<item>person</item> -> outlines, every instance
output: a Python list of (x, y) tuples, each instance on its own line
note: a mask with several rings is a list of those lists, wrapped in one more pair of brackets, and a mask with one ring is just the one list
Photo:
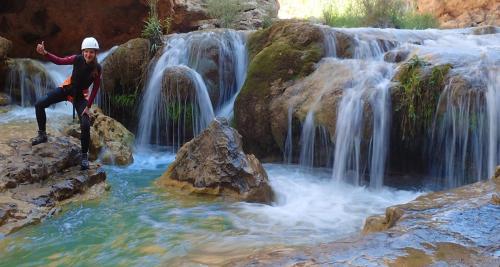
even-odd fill
[[(61, 58), (48, 52), (45, 48), (43, 41), (37, 45), (36, 51), (50, 61), (59, 65), (73, 65), (72, 75), (60, 86), (51, 91), (44, 97), (38, 100), (35, 104), (36, 117), (38, 126), (38, 135), (32, 139), (32, 145), (34, 146), (48, 141), (46, 130), (46, 117), (45, 108), (53, 104), (67, 100), (71, 102), (77, 112), (80, 121), (81, 135), (81, 169), (85, 170), (89, 168), (88, 154), (90, 139), (90, 123), (89, 110), (100, 87), (101, 67), (97, 60), (97, 53), (99, 45), (96, 39), (92, 37), (86, 37), (81, 44), (81, 54), (74, 55)], [(93, 83), (93, 91), (87, 100), (88, 93), (88, 89)]]

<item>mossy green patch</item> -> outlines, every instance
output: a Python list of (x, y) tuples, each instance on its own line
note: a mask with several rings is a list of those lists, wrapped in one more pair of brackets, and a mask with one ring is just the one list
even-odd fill
[(291, 80), (299, 79), (308, 75), (314, 71), (314, 65), (321, 60), (324, 54), (323, 39), (323, 34), (320, 28), (307, 22), (295, 20), (283, 20), (275, 22), (271, 27), (253, 33), (249, 38), (248, 43), (250, 62), (246, 80), (235, 104), (235, 119), (237, 128), (244, 140), (244, 148), (249, 149), (248, 153), (254, 153), (258, 157), (268, 157), (274, 153), (281, 155), (278, 145), (272, 136), (269, 118), (269, 104), (274, 94), (280, 91), (272, 90)]
[(395, 110), (400, 113), (400, 128), (402, 131), (401, 136), (403, 140), (413, 139), (415, 136), (431, 126), (438, 101), (441, 92), (444, 87), (446, 76), (451, 68), (450, 64), (435, 66), (429, 69), (429, 64), (419, 57), (415, 56), (402, 66), (397, 78), (400, 83), (397, 94), (398, 100)]

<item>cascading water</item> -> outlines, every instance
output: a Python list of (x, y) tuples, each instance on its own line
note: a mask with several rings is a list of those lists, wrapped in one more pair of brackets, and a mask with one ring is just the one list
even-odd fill
[[(389, 147), (389, 139), (392, 107), (390, 89), (392, 80), (398, 64), (385, 62), (384, 53), (389, 52), (408, 51), (435, 64), (451, 64), (454, 72), (466, 77), (483, 89), (469, 92), (460, 97), (451, 89), (444, 89), (438, 107), (444, 107), (444, 113), (436, 116), (435, 128), (428, 131), (430, 158), (430, 175), (438, 180), (441, 186), (454, 187), (490, 176), (500, 160), (500, 134), (497, 128), (500, 115), (498, 85), (498, 33), (487, 36), (473, 36), (470, 29), (444, 31), (432, 30), (418, 31), (387, 29), (335, 29), (323, 27), (326, 57), (336, 57), (337, 42), (336, 33), (340, 32), (352, 38), (352, 59), (338, 59), (339, 64), (349, 65), (353, 80), (343, 86), (341, 100), (337, 110), (335, 133), (332, 147), (324, 145), (320, 149), (334, 149), (332, 177), (336, 180), (345, 180), (357, 184), (363, 184), (363, 180), (368, 180), (371, 188), (380, 188), (383, 184)], [(307, 170), (317, 161), (314, 150), (318, 145), (317, 135), (313, 133), (317, 127), (314, 118), (317, 106), (311, 105), (302, 125), (300, 140), (300, 153), (299, 164)], [(290, 105), (288, 117), (288, 130), (284, 146), (284, 158), (286, 162), (292, 162), (292, 117)], [(457, 43), (461, 44), (462, 50), (455, 49)], [(366, 131), (367, 127), (372, 129), (368, 137)], [(331, 77), (333, 82), (343, 77)], [(472, 74), (472, 69), (481, 69)]]
[[(355, 59), (335, 59), (337, 64), (347, 65), (351, 75), (354, 79), (349, 83), (344, 85), (342, 98), (338, 110), (335, 135), (333, 139), (329, 140), (328, 134), (322, 134), (321, 140), (316, 140), (318, 126), (314, 122), (314, 113), (323, 95), (330, 88), (324, 88), (310, 107), (302, 127), (300, 139), (300, 155), (299, 164), (305, 168), (310, 169), (315, 163), (320, 161), (318, 157), (328, 157), (330, 153), (324, 151), (334, 150), (332, 163), (325, 165), (333, 165), (332, 174), (335, 180), (342, 180), (351, 182), (357, 185), (362, 183), (362, 177), (368, 167), (370, 185), (376, 189), (382, 186), (388, 142), (388, 131), (390, 108), (389, 89), (395, 68), (394, 64), (383, 62), (383, 53), (395, 45), (395, 42), (380, 42), (374, 38), (368, 39), (355, 35), (354, 40), (355, 45), (353, 55)], [(368, 123), (363, 120), (365, 106), (368, 102), (371, 106), (373, 117), (373, 131), (370, 144), (370, 152), (366, 160), (362, 150), (362, 143), (364, 124)], [(336, 31), (329, 28), (322, 28), (325, 38), (325, 53), (327, 57), (336, 57)], [(286, 142), (287, 153), (289, 162), (291, 155), (291, 117), (289, 113), (289, 127)], [(335, 146), (331, 146), (332, 140)], [(322, 153), (314, 149), (318, 148)]]
[[(151, 143), (158, 144), (170, 144), (177, 148), (190, 137), (190, 130), (185, 127), (192, 123), (191, 135), (196, 135), (204, 129), (214, 117), (215, 112), (221, 116), (231, 116), (235, 98), (242, 86), (246, 75), (247, 59), (244, 33), (226, 30), (219, 32), (195, 32), (187, 34), (174, 34), (167, 39), (161, 55), (152, 65), (140, 107), (139, 129), (137, 142), (142, 145)], [(171, 82), (167, 85), (164, 84), (166, 73), (182, 65), (184, 78), (190, 79), (194, 88), (195, 94), (190, 97), (189, 101), (177, 94), (179, 82)], [(214, 70), (217, 70), (218, 80), (210, 79)], [(206, 84), (216, 84), (216, 94)], [(176, 77), (168, 78), (175, 81)], [(172, 123), (172, 119), (178, 122)], [(215, 102), (215, 109), (212, 107)], [(177, 115), (182, 112), (182, 116)]]
[[(419, 52), (426, 56), (431, 56), (438, 63), (450, 63), (454, 66), (451, 72), (451, 77), (445, 89), (441, 94), (438, 107), (436, 111), (429, 150), (431, 163), (431, 170), (435, 185), (439, 187), (451, 188), (481, 180), (492, 176), (496, 166), (500, 163), (500, 135), (498, 131), (500, 98), (499, 94), (500, 58), (499, 33), (483, 37), (470, 35), (464, 37), (459, 35), (450, 35), (429, 43)], [(455, 48), (457, 44), (461, 44), (459, 50)], [(442, 112), (439, 107), (445, 107)]]
[(53, 88), (55, 84), (51, 77), (42, 64), (34, 60), (28, 59), (14, 59), (9, 66), (10, 70), (7, 77), (6, 87), (7, 87), (5, 91), (9, 93), (14, 102), (18, 102), (22, 107), (33, 105), (37, 99), (43, 96), (48, 90)]

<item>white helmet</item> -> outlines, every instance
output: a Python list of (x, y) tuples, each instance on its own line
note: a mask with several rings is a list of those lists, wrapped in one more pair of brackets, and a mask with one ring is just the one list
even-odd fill
[(98, 50), (99, 49), (99, 45), (96, 39), (92, 37), (88, 37), (84, 39), (81, 46), (81, 50), (88, 49), (94, 49)]

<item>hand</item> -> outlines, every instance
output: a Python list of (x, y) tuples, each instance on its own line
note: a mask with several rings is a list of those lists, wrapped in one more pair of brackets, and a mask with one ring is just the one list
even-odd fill
[(88, 106), (87, 108), (86, 106), (82, 113), (82, 115), (85, 114), (90, 118), (90, 114)]
[(48, 54), (47, 53), (47, 52), (44, 47), (44, 41), (43, 41), (37, 45), (36, 50), (39, 54), (44, 55)]

